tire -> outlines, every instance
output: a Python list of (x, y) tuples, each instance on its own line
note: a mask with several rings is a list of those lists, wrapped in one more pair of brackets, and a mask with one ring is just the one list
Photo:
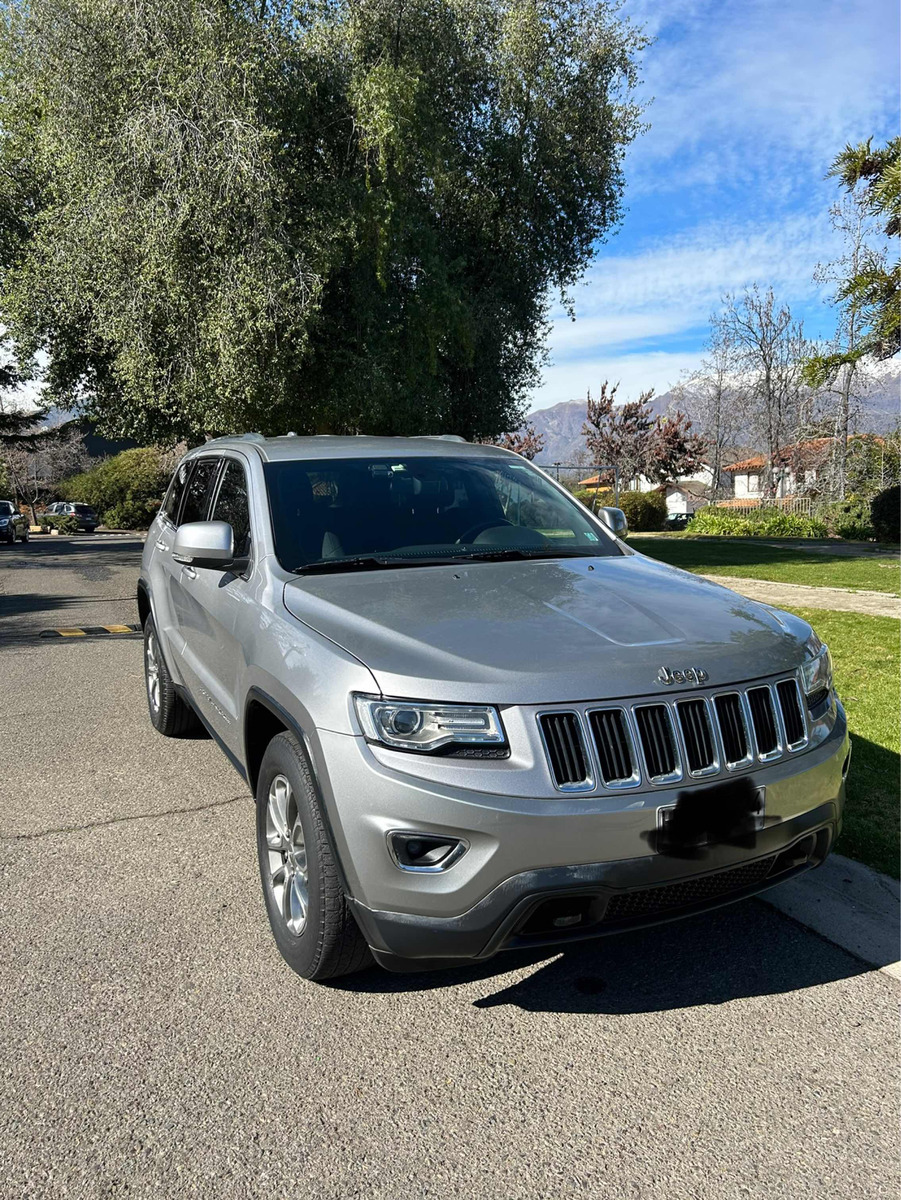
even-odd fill
[(178, 695), (166, 666), (152, 617), (148, 616), (144, 628), (144, 663), (145, 689), (151, 722), (159, 733), (167, 737), (180, 737), (197, 733), (200, 728), (200, 721), (193, 709)]
[(265, 905), (276, 945), (287, 964), (306, 980), (321, 981), (358, 971), (372, 964), (372, 958), (344, 894), (306, 754), (292, 733), (281, 733), (271, 740), (263, 757), (257, 787), (257, 851)]
[(27, 544), (30, 539), (30, 531), (23, 529), (21, 536), (21, 540), (23, 544)]

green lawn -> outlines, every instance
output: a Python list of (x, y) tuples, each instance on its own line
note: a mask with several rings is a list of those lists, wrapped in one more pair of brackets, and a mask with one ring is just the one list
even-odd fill
[(899, 874), (899, 718), (899, 625), (896, 619), (815, 609), (792, 610), (809, 622), (829, 645), (834, 659), (837, 688), (847, 712), (853, 745), (843, 831), (837, 850), (896, 878)]
[(897, 552), (876, 553), (869, 551), (852, 554), (830, 551), (828, 543), (814, 543), (822, 549), (798, 549), (773, 545), (742, 538), (695, 538), (678, 535), (632, 535), (631, 544), (639, 551), (674, 566), (700, 573), (751, 578), (798, 584), (869, 590), (893, 594), (901, 593), (901, 574)]

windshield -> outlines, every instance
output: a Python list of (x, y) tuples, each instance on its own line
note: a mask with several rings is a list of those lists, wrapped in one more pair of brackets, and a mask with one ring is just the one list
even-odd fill
[(93, 508), (85, 504), (76, 503), (71, 506), (76, 514), (89, 516), (94, 514)]
[(0, 501), (0, 515), (5, 516), (13, 515), (14, 510), (13, 506), (10, 502)]
[(613, 538), (606, 536), (581, 508), (524, 461), (504, 458), (414, 457), (405, 458), (347, 459), (271, 462), (265, 468), (278, 561), (288, 570), (343, 570), (499, 558), (586, 556), (614, 556), (622, 553)]

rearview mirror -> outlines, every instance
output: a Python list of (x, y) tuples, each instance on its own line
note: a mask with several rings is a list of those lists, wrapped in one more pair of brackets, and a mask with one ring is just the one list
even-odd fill
[(186, 522), (177, 529), (172, 550), (173, 560), (197, 568), (228, 570), (240, 565), (234, 560), (234, 537), (231, 524), (221, 521)]
[(604, 506), (598, 510), (598, 515), (616, 537), (625, 538), (628, 532), (628, 522), (624, 512), (620, 508)]

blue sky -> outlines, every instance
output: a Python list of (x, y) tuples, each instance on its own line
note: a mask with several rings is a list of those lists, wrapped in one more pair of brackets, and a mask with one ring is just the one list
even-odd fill
[(702, 359), (709, 314), (720, 305), (722, 295), (753, 283), (770, 284), (803, 320), (810, 337), (829, 337), (835, 325), (825, 291), (811, 279), (817, 263), (836, 256), (827, 208), (839, 195), (835, 181), (823, 179), (834, 155), (847, 142), (887, 138), (898, 131), (899, 18), (897, 0), (628, 0), (623, 11), (657, 40), (644, 52), (642, 97), (654, 97), (645, 114), (651, 126), (627, 153), (624, 219), (575, 291), (576, 322), (557, 309), (550, 341), (551, 361), (532, 403), (536, 409), (582, 396), (605, 378), (621, 381), (620, 397), (628, 400), (650, 385), (662, 393)]

